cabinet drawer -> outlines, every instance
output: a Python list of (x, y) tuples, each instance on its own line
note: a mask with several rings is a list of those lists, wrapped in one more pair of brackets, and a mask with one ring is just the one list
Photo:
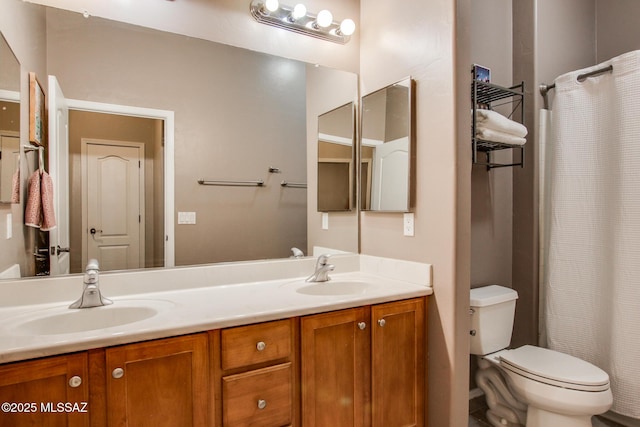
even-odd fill
[(221, 368), (225, 370), (232, 369), (289, 357), (291, 352), (292, 336), (291, 319), (278, 321), (221, 330)]
[(223, 418), (223, 426), (244, 427), (242, 426), (261, 427), (289, 426), (292, 422), (292, 368), (291, 363), (283, 364), (239, 374), (223, 377), (222, 382)]

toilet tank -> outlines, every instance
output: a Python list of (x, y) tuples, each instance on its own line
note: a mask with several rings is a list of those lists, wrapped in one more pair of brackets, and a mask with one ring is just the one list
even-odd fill
[(497, 285), (492, 285), (470, 289), (471, 320), (471, 354), (484, 355), (504, 349), (509, 346), (512, 334), (516, 302), (518, 295), (515, 290)]

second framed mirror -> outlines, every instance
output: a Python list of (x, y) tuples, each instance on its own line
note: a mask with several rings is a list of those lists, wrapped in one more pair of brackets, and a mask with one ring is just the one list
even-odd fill
[(362, 133), (360, 154), (361, 164), (361, 187), (360, 191), (361, 209), (368, 211), (407, 212), (411, 210), (414, 203), (413, 188), (415, 161), (415, 134), (414, 82), (410, 77), (364, 96), (362, 100)]

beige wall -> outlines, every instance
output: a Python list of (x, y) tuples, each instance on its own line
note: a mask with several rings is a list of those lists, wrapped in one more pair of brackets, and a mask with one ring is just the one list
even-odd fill
[(432, 263), (434, 268), (433, 273), (434, 295), (430, 298), (428, 322), (429, 346), (429, 424), (433, 426), (467, 426), (468, 388), (468, 299), (469, 279), (463, 262), (470, 255), (460, 254), (461, 264), (456, 265), (457, 216), (465, 213), (457, 210), (457, 161), (455, 88), (456, 76), (454, 67), (456, 7), (452, 0), (407, 0), (399, 8), (396, 3), (373, 0), (361, 0), (361, 93), (369, 93), (410, 75), (416, 80), (417, 194), (415, 212), (415, 237), (403, 237), (403, 214), (362, 212), (361, 237), (362, 253)]
[(640, 3), (636, 0), (595, 0), (596, 8), (597, 35), (596, 40), (596, 62), (599, 63), (626, 52), (640, 49), (640, 25), (638, 25), (638, 18), (640, 15)]
[[(197, 223), (193, 225), (175, 225), (176, 265), (183, 265), (240, 260), (287, 257), (292, 246), (306, 248), (306, 199), (304, 191), (284, 189), (279, 185), (281, 179), (299, 182), (306, 178), (305, 113), (305, 64), (206, 41), (131, 26), (95, 18), (86, 20), (79, 15), (51, 8), (48, 12), (48, 71), (57, 77), (68, 98), (156, 108), (175, 111), (175, 211), (196, 212)], [(210, 180), (265, 180), (265, 187), (224, 187), (199, 185), (197, 181), (202, 178)], [(280, 167), (282, 174), (268, 174), (269, 166)]]
[(249, 14), (249, 0), (183, 1), (175, 2), (151, 0), (119, 1), (95, 1), (89, 3), (85, 0), (37, 0), (33, 2), (82, 13), (86, 10), (92, 17), (100, 17), (223, 43), (229, 45), (354, 72), (358, 72), (359, 44), (359, 2), (355, 0), (306, 0), (305, 4), (310, 12), (316, 13), (325, 8), (332, 11), (335, 21), (350, 17), (356, 24), (356, 32), (349, 43), (344, 45), (330, 43), (310, 37), (302, 37), (294, 33), (268, 26), (257, 22)]
[[(474, 165), (472, 169), (471, 248), (471, 287), (492, 284), (497, 284), (510, 287), (512, 271), (512, 168), (499, 168), (487, 171), (486, 166)], [(472, 64), (478, 64), (490, 68), (493, 83), (508, 87), (514, 84), (512, 80), (512, 15), (511, 0), (484, 0), (471, 2), (471, 13), (473, 17), (470, 24), (471, 40), (471, 59), (468, 65), (470, 73)], [(513, 156), (508, 150), (494, 153), (494, 161), (509, 162)], [(484, 162), (484, 156), (480, 153), (480, 160)]]

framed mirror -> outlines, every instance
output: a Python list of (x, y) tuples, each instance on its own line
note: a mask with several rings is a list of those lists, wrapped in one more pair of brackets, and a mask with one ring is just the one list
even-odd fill
[[(318, 212), (307, 200), (307, 184), (314, 192), (316, 187), (317, 135), (316, 125), (318, 116), (332, 107), (358, 98), (358, 76), (353, 73), (214, 42), (95, 17), (88, 19), (77, 13), (43, 6), (32, 6), (45, 10), (47, 33), (44, 45), (34, 46), (32, 50), (46, 53), (46, 72), (55, 75), (69, 103), (69, 172), (70, 262), (71, 274), (83, 271), (83, 245), (106, 243), (108, 224), (90, 221), (90, 200), (83, 206), (83, 161), (90, 165), (92, 146), (122, 146), (143, 143), (138, 164), (140, 180), (138, 200), (145, 210), (137, 216), (141, 231), (137, 253), (144, 262), (131, 268), (163, 268), (166, 223), (172, 223), (176, 266), (284, 258), (291, 256), (293, 247), (301, 248), (307, 256), (317, 246), (352, 252), (357, 249), (358, 234), (356, 212), (346, 212), (355, 219), (338, 232), (331, 231), (319, 237), (320, 226), (307, 219)], [(162, 119), (118, 113), (107, 114), (95, 110), (95, 103), (174, 112), (173, 143), (171, 152), (167, 148)], [(14, 262), (22, 265), (23, 277), (32, 276), (35, 248), (28, 243), (11, 259), (0, 258), (0, 272)], [(201, 185), (198, 181), (263, 181), (263, 186)], [(162, 213), (169, 193), (174, 197), (175, 216), (166, 220)], [(173, 171), (163, 167), (164, 156), (172, 156), (175, 165)], [(282, 181), (305, 184), (299, 188), (281, 185)], [(165, 185), (169, 174), (174, 175), (173, 189)], [(106, 210), (99, 210), (98, 214), (111, 221), (115, 215), (102, 215)], [(9, 245), (4, 240), (0, 246), (0, 254)], [(340, 236), (329, 242), (320, 238)]]
[(12, 50), (0, 32), (0, 203), (19, 203), (19, 182), (18, 178), (20, 159), (20, 65)]
[(348, 103), (321, 115), (318, 118), (318, 189), (317, 210), (321, 212), (342, 211), (349, 211), (353, 209), (354, 191), (354, 159), (355, 155), (354, 144), (354, 128), (355, 124), (354, 109), (354, 103)]
[(360, 155), (361, 167), (361, 209), (368, 211), (405, 212), (412, 210), (414, 195), (415, 144), (414, 127), (415, 118), (414, 103), (414, 82), (410, 77), (364, 96), (362, 100), (362, 131)]

